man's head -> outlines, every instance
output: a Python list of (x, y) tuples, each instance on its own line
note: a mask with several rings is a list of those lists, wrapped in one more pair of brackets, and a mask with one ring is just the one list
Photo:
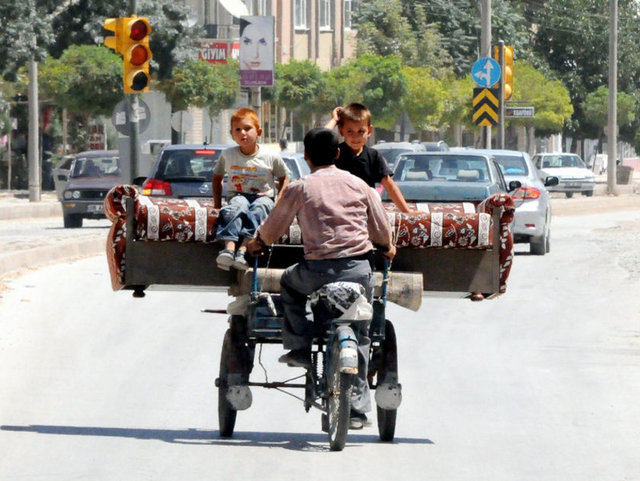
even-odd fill
[(342, 109), (339, 114), (338, 127), (340, 134), (354, 154), (359, 154), (362, 150), (373, 130), (371, 123), (371, 115), (369, 109), (363, 105), (358, 103), (351, 103)]
[(337, 135), (332, 130), (324, 128), (315, 128), (306, 133), (304, 138), (305, 158), (312, 163), (316, 167), (334, 164), (339, 152), (338, 144), (339, 144)]

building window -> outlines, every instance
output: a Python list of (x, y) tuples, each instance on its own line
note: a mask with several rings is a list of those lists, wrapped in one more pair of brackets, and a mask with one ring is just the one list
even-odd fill
[(356, 0), (344, 0), (344, 29), (351, 29), (355, 27), (354, 12), (357, 6)]
[(265, 16), (269, 16), (272, 14), (271, 11), (271, 0), (258, 0), (258, 14), (261, 15)]
[(324, 30), (332, 28), (332, 21), (331, 0), (319, 0), (319, 21), (318, 25), (320, 29), (324, 29)]
[(294, 11), (294, 25), (296, 29), (304, 29), (308, 27), (307, 16), (307, 0), (295, 0)]

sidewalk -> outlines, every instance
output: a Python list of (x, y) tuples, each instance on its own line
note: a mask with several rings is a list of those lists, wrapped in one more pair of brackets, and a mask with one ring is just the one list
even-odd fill
[[(50, 235), (29, 239), (22, 243), (16, 242), (15, 224), (42, 221), (49, 219), (63, 228), (62, 209), (55, 192), (42, 192), (41, 200), (37, 202), (29, 202), (28, 191), (1, 191), (0, 196), (0, 282), (3, 277), (17, 273), (24, 269), (32, 268), (54, 263), (62, 262), (81, 257), (97, 255), (105, 253), (106, 237), (106, 229), (73, 229), (74, 233), (66, 232), (62, 236), (60, 231), (52, 230)], [(14, 233), (8, 235), (4, 229)]]

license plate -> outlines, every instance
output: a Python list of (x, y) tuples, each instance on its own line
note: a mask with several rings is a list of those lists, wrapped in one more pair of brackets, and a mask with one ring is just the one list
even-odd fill
[(93, 213), (103, 213), (104, 208), (103, 204), (91, 204), (87, 206), (87, 208), (88, 212)]
[(578, 188), (580, 187), (580, 183), (576, 182), (568, 182), (567, 184), (566, 182), (566, 187), (573, 188)]

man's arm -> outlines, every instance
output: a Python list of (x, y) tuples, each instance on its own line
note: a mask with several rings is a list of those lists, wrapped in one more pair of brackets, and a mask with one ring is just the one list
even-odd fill
[(212, 184), (213, 198), (214, 204), (214, 208), (219, 209), (221, 208), (222, 200), (223, 181), (224, 175), (219, 175), (213, 174)]
[(393, 238), (393, 234), (387, 214), (377, 193), (372, 188), (367, 188), (367, 197), (369, 206), (368, 213), (368, 227), (370, 239), (373, 244), (380, 247), (384, 256), (391, 259), (395, 256), (396, 250), (395, 244)]

